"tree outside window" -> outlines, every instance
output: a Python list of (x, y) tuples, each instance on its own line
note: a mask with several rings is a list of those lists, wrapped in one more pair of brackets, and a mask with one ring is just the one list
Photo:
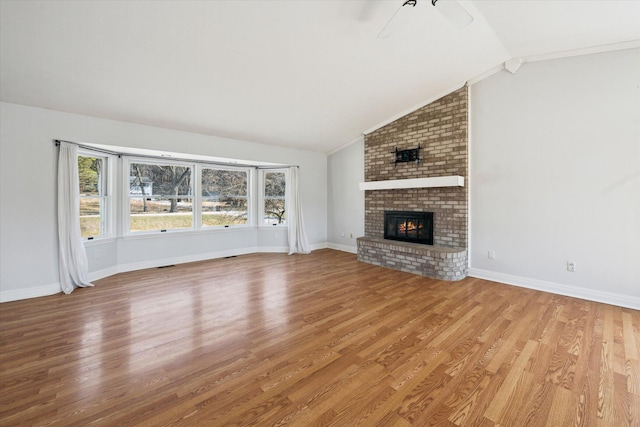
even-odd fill
[(156, 230), (187, 229), (193, 227), (193, 218), (192, 177), (193, 167), (189, 165), (140, 163), (130, 162), (129, 167), (129, 228), (131, 232), (135, 232)]
[(202, 168), (201, 193), (202, 227), (219, 226), (244, 225), (248, 224), (248, 170), (233, 170), (213, 168)]
[(102, 236), (108, 234), (106, 213), (108, 212), (107, 186), (106, 171), (106, 163), (107, 159), (103, 157), (94, 157), (87, 155), (78, 155), (78, 169), (79, 185), (80, 207), (80, 218), (81, 236), (84, 238), (92, 238)]
[(263, 212), (262, 225), (286, 225), (286, 214), (285, 210), (286, 206), (285, 200), (286, 188), (286, 173), (283, 171), (263, 171), (264, 181)]
[[(217, 227), (254, 226), (286, 226), (286, 200), (288, 169), (254, 169), (247, 167), (216, 165), (166, 159), (125, 157), (123, 164), (124, 171), (123, 220), (122, 228), (125, 234), (209, 229)], [(111, 187), (107, 179), (107, 166), (112, 167), (112, 156), (100, 156), (86, 151), (78, 156), (80, 191), (80, 208), (82, 236), (89, 239), (95, 236), (107, 236), (116, 229), (107, 216), (111, 217), (115, 208), (107, 192)], [(253, 178), (258, 178), (261, 188), (254, 193)], [(260, 211), (256, 216), (253, 209)]]

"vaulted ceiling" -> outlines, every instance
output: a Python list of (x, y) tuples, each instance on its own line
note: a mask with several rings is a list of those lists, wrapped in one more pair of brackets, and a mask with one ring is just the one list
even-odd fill
[(404, 0), (374, 1), (276, 1), (14, 1), (0, 0), (0, 100), (10, 102), (105, 118), (323, 152), (329, 152), (354, 140), (363, 132), (493, 71), (512, 58), (528, 61), (549, 57), (640, 46), (640, 1), (519, 1), (462, 0), (458, 2), (475, 20), (462, 30), (455, 27), (427, 0), (420, 0), (388, 39), (377, 38), (380, 31), (401, 6)]

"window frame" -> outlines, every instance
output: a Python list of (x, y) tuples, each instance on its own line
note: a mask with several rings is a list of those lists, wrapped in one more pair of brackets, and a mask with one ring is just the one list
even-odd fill
[[(197, 230), (214, 230), (236, 228), (246, 228), (255, 226), (255, 201), (253, 185), (255, 168), (220, 165), (215, 164), (196, 164), (197, 172), (196, 190), (197, 200)], [(231, 171), (239, 171), (247, 173), (247, 220), (246, 224), (212, 225), (204, 225), (202, 219), (202, 203), (205, 200), (202, 195), (202, 178), (204, 169), (222, 170)]]
[(271, 172), (284, 173), (285, 179), (285, 194), (284, 198), (285, 206), (285, 215), (288, 215), (289, 205), (289, 192), (290, 180), (289, 169), (285, 167), (281, 168), (263, 168), (259, 169), (259, 178), (258, 182), (259, 188), (258, 194), (257, 225), (260, 228), (288, 228), (288, 222), (286, 216), (284, 223), (276, 224), (264, 224), (265, 210), (265, 201), (267, 198), (265, 195), (266, 186), (265, 188), (266, 179), (265, 174)]
[(116, 220), (117, 216), (116, 197), (114, 196), (115, 182), (116, 157), (110, 154), (104, 153), (81, 147), (77, 149), (77, 157), (83, 157), (101, 159), (103, 162), (103, 171), (100, 178), (103, 181), (101, 185), (104, 189), (105, 194), (96, 196), (84, 196), (80, 195), (80, 187), (78, 190), (79, 200), (86, 198), (100, 198), (103, 202), (100, 207), (100, 235), (82, 237), (83, 243), (108, 240), (116, 238)]
[[(256, 167), (246, 166), (222, 165), (192, 161), (181, 159), (168, 159), (152, 157), (122, 156), (122, 192), (120, 200), (121, 205), (120, 214), (121, 234), (123, 238), (154, 236), (161, 234), (191, 233), (210, 232), (217, 230), (227, 230), (241, 228), (251, 228), (256, 226), (256, 210), (257, 196), (255, 191), (256, 173)], [(137, 163), (164, 166), (175, 166), (190, 167), (192, 171), (191, 187), (192, 213), (192, 227), (188, 228), (160, 229), (137, 231), (131, 231), (130, 226), (131, 210), (130, 199), (137, 196), (130, 196), (130, 174), (131, 164)], [(215, 169), (235, 171), (242, 171), (247, 173), (247, 224), (234, 224), (215, 226), (205, 226), (202, 222), (202, 169)]]
[[(122, 235), (124, 237), (164, 234), (183, 233), (197, 231), (196, 221), (195, 206), (196, 201), (195, 192), (197, 191), (196, 168), (196, 163), (182, 160), (173, 160), (158, 158), (154, 158), (130, 156), (122, 156), (122, 196), (121, 200), (122, 206), (121, 213)], [(130, 196), (130, 169), (132, 163), (165, 166), (174, 166), (187, 167), (191, 169), (191, 184), (190, 188), (191, 192), (190, 198), (192, 201), (192, 222), (191, 227), (187, 228), (159, 229), (136, 231), (130, 231), (131, 224), (130, 220), (131, 216), (131, 198), (137, 196)]]

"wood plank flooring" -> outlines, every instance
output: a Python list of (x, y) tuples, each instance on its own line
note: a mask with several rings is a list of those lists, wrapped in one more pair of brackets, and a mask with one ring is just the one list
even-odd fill
[(96, 282), (96, 288), (77, 289), (74, 293), (0, 304), (0, 426), (53, 425), (63, 426), (126, 425), (389, 426), (640, 426), (640, 312), (471, 278), (453, 284), (356, 262), (355, 255), (324, 249), (309, 255), (256, 254), (121, 274)]

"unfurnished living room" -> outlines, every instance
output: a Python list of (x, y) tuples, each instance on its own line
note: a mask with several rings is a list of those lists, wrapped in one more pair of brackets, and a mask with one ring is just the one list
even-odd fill
[(640, 1), (498, 0), (33, 1), (0, 0), (0, 426), (169, 426), (606, 426), (640, 426)]

